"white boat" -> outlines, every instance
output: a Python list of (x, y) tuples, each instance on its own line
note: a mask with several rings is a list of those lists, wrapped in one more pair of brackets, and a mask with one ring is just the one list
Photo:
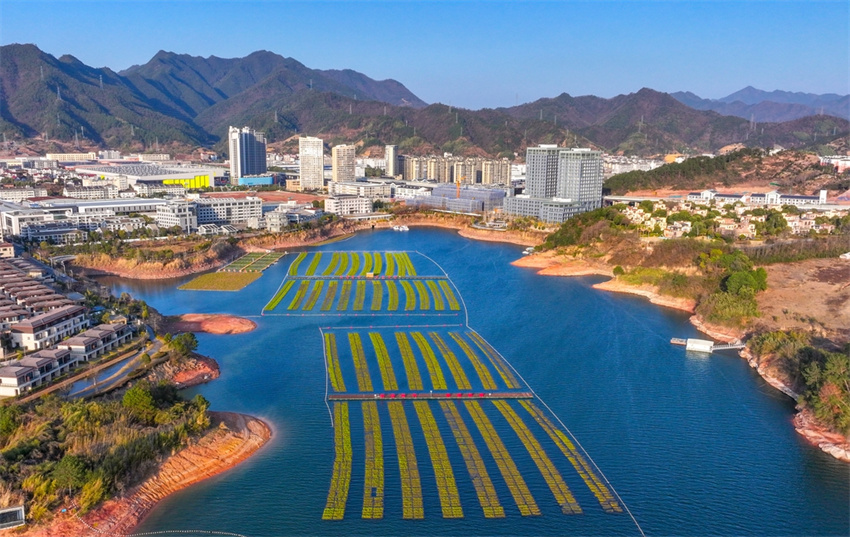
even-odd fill
[(398, 231), (409, 231), (409, 230), (408, 226), (404, 225), (398, 226), (400, 225), (395, 225), (397, 226), (393, 226), (393, 230)]

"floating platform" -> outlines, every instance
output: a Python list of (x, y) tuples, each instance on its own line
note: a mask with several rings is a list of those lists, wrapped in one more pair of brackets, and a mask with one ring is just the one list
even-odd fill
[(479, 399), (533, 399), (534, 395), (530, 392), (440, 392), (436, 393), (432, 392), (403, 392), (399, 393), (395, 392), (388, 393), (384, 392), (374, 392), (370, 393), (337, 393), (328, 395), (328, 400), (333, 401), (354, 401), (377, 400), (445, 400), (449, 399), (454, 400)]

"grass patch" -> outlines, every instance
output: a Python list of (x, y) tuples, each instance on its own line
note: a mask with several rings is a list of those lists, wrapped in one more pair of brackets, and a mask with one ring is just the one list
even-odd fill
[(186, 283), (178, 287), (178, 289), (185, 290), (229, 291), (237, 291), (242, 289), (262, 276), (262, 272), (214, 272), (201, 275)]

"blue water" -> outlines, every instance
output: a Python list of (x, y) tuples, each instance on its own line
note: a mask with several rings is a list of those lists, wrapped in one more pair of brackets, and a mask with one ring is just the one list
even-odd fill
[[(596, 278), (546, 278), (508, 264), (520, 256), (521, 247), (467, 240), (450, 231), (417, 228), (408, 233), (385, 231), (362, 233), (348, 240), (312, 249), (331, 250), (408, 250), (426, 253), (445, 269), (465, 301), (471, 326), (506, 357), (574, 434), (622, 498), (646, 535), (850, 535), (850, 477), (847, 466), (806, 443), (792, 428), (794, 402), (768, 385), (736, 355), (693, 356), (668, 343), (671, 337), (698, 337), (685, 315), (651, 305), (644, 299), (592, 290)], [(319, 325), (343, 322), (312, 317), (252, 317), (259, 325), (253, 333), (223, 336), (199, 334), (200, 352), (213, 356), (221, 364), (221, 378), (186, 394), (202, 393), (215, 409), (243, 412), (264, 418), (276, 433), (271, 443), (241, 466), (168, 497), (151, 514), (137, 531), (205, 529), (255, 536), (302, 535), (640, 535), (628, 515), (608, 515), (581, 496), (585, 514), (566, 516), (545, 503), (552, 496), (541, 479), (528, 481), (543, 511), (542, 517), (520, 517), (504, 489), (498, 492), (509, 517), (495, 520), (482, 518), (461, 461), (455, 468), (466, 517), (455, 521), (440, 518), (436, 493), (422, 470), (426, 517), (420, 521), (402, 521), (396, 481), (387, 455), (386, 511), (383, 521), (361, 520), (362, 463), (355, 462), (345, 521), (321, 521), (333, 464), (333, 432), (324, 400), (325, 378)], [(166, 315), (193, 312), (256, 316), (281, 283), (290, 261), (290, 256), (264, 273), (263, 277), (239, 293), (177, 291), (182, 280), (151, 282), (107, 279), (116, 294), (125, 291), (147, 301)], [(532, 466), (519, 468), (526, 476), (538, 471)], [(395, 452), (386, 439), (385, 453)]]

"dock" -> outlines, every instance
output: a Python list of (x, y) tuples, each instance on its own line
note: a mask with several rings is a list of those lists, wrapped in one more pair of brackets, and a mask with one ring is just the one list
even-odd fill
[(710, 340), (705, 340), (693, 338), (684, 339), (682, 338), (671, 338), (670, 343), (674, 345), (685, 346), (687, 351), (701, 352), (709, 354), (721, 350), (740, 349), (746, 346), (744, 343), (738, 342), (727, 344), (717, 344)]
[(374, 392), (372, 393), (337, 393), (328, 395), (328, 400), (333, 401), (400, 400), (443, 400), (450, 399), (454, 400), (479, 399), (533, 399), (534, 395), (530, 392), (464, 392), (460, 393), (444, 392), (393, 392), (389, 393), (385, 392)]

